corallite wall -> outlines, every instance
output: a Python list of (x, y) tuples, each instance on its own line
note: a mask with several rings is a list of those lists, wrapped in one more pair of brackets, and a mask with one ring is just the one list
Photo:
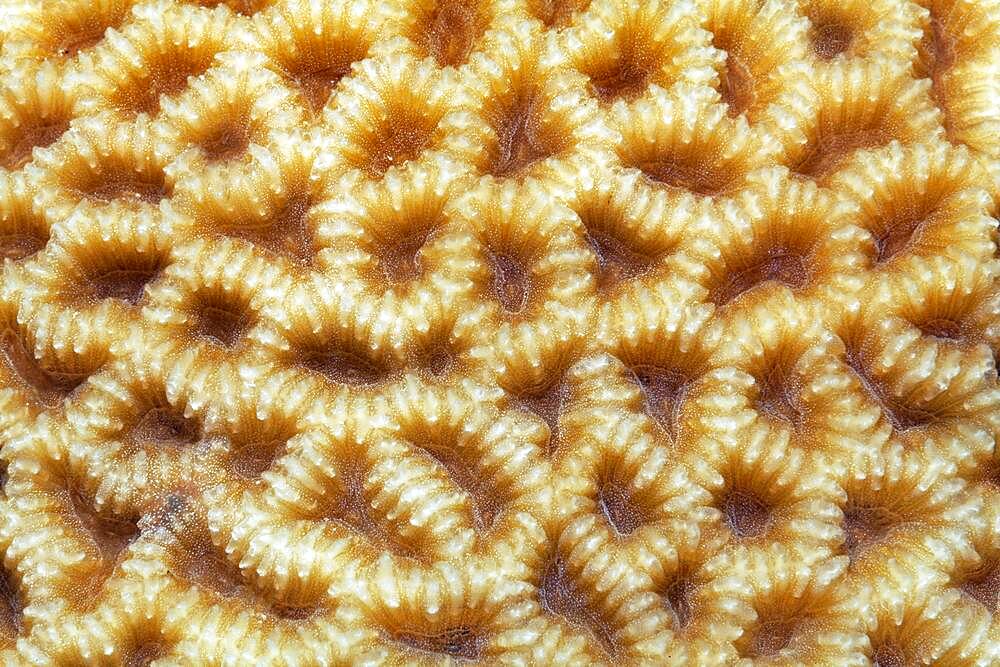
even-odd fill
[(1000, 4), (995, 0), (320, 0), (182, 2), (175, 0), (0, 0), (0, 665), (372, 665), (377, 664), (955, 666), (1000, 664), (1000, 270), (996, 217), (1000, 183)]

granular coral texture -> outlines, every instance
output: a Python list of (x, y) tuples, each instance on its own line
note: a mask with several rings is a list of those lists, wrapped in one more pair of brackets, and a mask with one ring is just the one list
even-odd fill
[(1000, 664), (1000, 234), (1000, 0), (0, 0), (0, 665), (290, 665), (377, 664), (953, 666)]

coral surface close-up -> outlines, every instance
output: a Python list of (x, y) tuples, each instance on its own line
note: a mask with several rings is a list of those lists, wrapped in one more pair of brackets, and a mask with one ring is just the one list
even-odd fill
[(0, 666), (575, 665), (989, 667), (1000, 663), (1000, 0), (0, 0)]

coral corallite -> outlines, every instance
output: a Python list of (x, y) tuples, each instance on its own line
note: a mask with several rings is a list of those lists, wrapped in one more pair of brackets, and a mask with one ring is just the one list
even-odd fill
[(1000, 666), (1000, 0), (0, 0), (0, 665), (581, 665)]

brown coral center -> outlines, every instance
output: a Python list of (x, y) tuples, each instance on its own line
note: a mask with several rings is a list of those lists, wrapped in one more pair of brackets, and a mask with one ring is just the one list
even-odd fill
[(616, 228), (609, 226), (586, 225), (585, 230), (586, 239), (597, 260), (598, 268), (596, 279), (599, 290), (610, 290), (622, 283), (633, 280), (648, 273), (657, 264), (658, 254), (646, 252)]
[(426, 442), (419, 448), (445, 470), (452, 481), (469, 496), (472, 505), (474, 525), (481, 531), (489, 530), (493, 526), (503, 507), (503, 499), (490, 482), (490, 478), (485, 476), (468, 453), (453, 445)]
[(317, 252), (312, 224), (308, 216), (312, 206), (312, 197), (304, 193), (292, 196), (278, 209), (266, 219), (257, 221), (248, 221), (238, 224), (221, 225), (220, 230), (224, 235), (245, 240), (263, 249), (302, 264), (310, 264)]
[(632, 534), (647, 521), (644, 510), (636, 501), (626, 482), (612, 478), (600, 480), (597, 498), (599, 507), (610, 525), (619, 536), (627, 536)]
[(975, 571), (967, 576), (961, 586), (961, 590), (982, 605), (992, 614), (996, 615), (1000, 610), (1000, 561), (995, 559), (987, 561)]
[(779, 618), (766, 619), (758, 625), (753, 634), (753, 640), (748, 648), (747, 657), (762, 658), (773, 656), (788, 646), (795, 634), (799, 623), (799, 619)]
[(898, 520), (895, 514), (886, 508), (875, 505), (858, 505), (850, 504), (844, 511), (843, 528), (845, 535), (845, 549), (853, 561), (867, 547), (885, 538)]
[(561, 28), (566, 27), (577, 12), (583, 11), (590, 5), (590, 0), (529, 0), (528, 7), (530, 13), (538, 19), (548, 28)]
[(515, 177), (533, 164), (546, 158), (557, 152), (543, 129), (541, 116), (544, 104), (544, 97), (533, 88), (516, 91), (511, 99), (501, 107), (491, 120), (491, 124), (496, 134), (496, 144), (489, 170), (491, 174), (499, 178)]
[(161, 174), (150, 177), (145, 177), (135, 173), (130, 174), (122, 172), (117, 174), (109, 174), (99, 179), (89, 188), (84, 193), (87, 197), (99, 203), (108, 203), (114, 201), (120, 201), (128, 203), (143, 203), (153, 205), (170, 196), (170, 190), (163, 179)]
[(134, 647), (127, 651), (123, 657), (123, 667), (146, 667), (155, 661), (166, 656), (169, 652), (169, 648), (166, 644), (154, 641), (146, 641), (138, 644)]
[(921, 216), (906, 216), (888, 221), (884, 228), (874, 234), (874, 238), (876, 253), (876, 264), (881, 265), (887, 263), (907, 248), (911, 243), (915, 236), (919, 235), (925, 224), (925, 219)]
[(421, 256), (421, 251), (430, 236), (432, 229), (424, 228), (411, 234), (395, 239), (379, 253), (379, 262), (387, 279), (394, 283), (402, 283), (414, 280), (420, 277), (423, 273), (424, 268)]
[(201, 427), (197, 420), (186, 417), (179, 409), (169, 405), (150, 408), (137, 419), (129, 431), (128, 437), (138, 445), (150, 445), (162, 447), (180, 447), (193, 444), (198, 441), (201, 435)]
[(433, 134), (439, 118), (432, 110), (420, 107), (418, 102), (411, 102), (408, 106), (391, 108), (386, 111), (383, 119), (372, 127), (365, 128), (358, 138), (360, 151), (347, 157), (353, 166), (365, 171), (369, 177), (379, 179), (391, 168), (400, 166), (417, 159), (431, 146)]
[(798, 425), (802, 420), (803, 414), (797, 398), (797, 388), (796, 384), (783, 364), (778, 363), (774, 365), (758, 378), (758, 393), (756, 401), (756, 408), (760, 413), (793, 425)]
[(954, 319), (945, 317), (938, 317), (925, 320), (918, 323), (918, 329), (925, 335), (947, 340), (957, 341), (962, 339), (964, 330), (963, 323)]
[(531, 281), (529, 268), (520, 256), (514, 252), (494, 251), (487, 251), (487, 259), (491, 270), (490, 293), (506, 312), (514, 314), (519, 313), (526, 308), (529, 300)]
[(779, 283), (795, 289), (805, 286), (808, 282), (810, 274), (806, 259), (799, 250), (779, 245), (770, 248), (749, 265), (727, 273), (719, 284), (710, 289), (709, 299), (718, 306), (723, 306), (759, 286), (769, 282)]
[(192, 316), (191, 330), (194, 335), (207, 339), (211, 342), (229, 348), (233, 348), (243, 336), (248, 328), (250, 319), (246, 310), (235, 303), (228, 303), (220, 298), (202, 302)]
[(539, 597), (542, 608), (552, 614), (561, 617), (571, 624), (589, 631), (609, 655), (614, 655), (616, 651), (612, 627), (601, 610), (595, 609), (585, 590), (568, 570), (565, 561), (556, 554), (547, 562), (540, 581)]
[(84, 373), (59, 372), (44, 368), (35, 358), (23, 337), (14, 328), (9, 328), (0, 333), (0, 360), (20, 383), (30, 392), (41, 405), (52, 408), (58, 405), (87, 379), (88, 375)]
[(737, 176), (725, 167), (714, 168), (704, 164), (692, 157), (662, 155), (633, 165), (639, 169), (652, 181), (674, 189), (691, 192), (706, 197), (718, 196), (730, 190)]
[(92, 501), (84, 495), (74, 484), (70, 484), (66, 490), (74, 517), (97, 550), (98, 560), (90, 559), (89, 564), (95, 568), (90, 580), (84, 583), (78, 594), (78, 606), (84, 608), (93, 602), (107, 579), (117, 566), (122, 554), (140, 533), (136, 520), (130, 517), (121, 517), (99, 512)]
[(19, 260), (32, 256), (44, 248), (48, 241), (47, 234), (25, 232), (23, 233), (0, 234), (0, 263), (4, 259)]
[(446, 656), (462, 661), (479, 661), (484, 650), (487, 638), (475, 628), (465, 625), (459, 625), (434, 632), (416, 631), (399, 631), (390, 633), (392, 640), (419, 652)]
[(590, 84), (592, 90), (601, 102), (609, 103), (619, 99), (629, 100), (638, 97), (647, 87), (651, 75), (649, 57), (641, 53), (637, 53), (633, 45), (627, 45), (617, 54), (615, 58), (599, 71), (590, 74)]
[(847, 345), (845, 359), (848, 365), (853, 371), (868, 395), (880, 405), (883, 414), (896, 431), (902, 432), (923, 427), (933, 423), (937, 417), (934, 411), (911, 405), (902, 400), (895, 397), (882, 382), (870, 375), (860, 351), (851, 345)]
[(235, 117), (227, 120), (222, 120), (215, 125), (202, 137), (198, 143), (209, 162), (223, 162), (232, 160), (245, 153), (249, 145), (250, 139), (250, 124), (244, 119)]
[(727, 52), (725, 65), (720, 74), (719, 91), (723, 102), (728, 106), (728, 114), (733, 117), (738, 116), (753, 106), (755, 100), (754, 81), (753, 75), (741, 58), (731, 52)]
[(269, 440), (267, 441), (253, 442), (242, 445), (231, 457), (230, 465), (233, 472), (244, 479), (256, 480), (281, 456), (285, 449), (286, 440)]
[(630, 370), (634, 381), (640, 388), (643, 398), (644, 409), (647, 415), (656, 421), (674, 440), (678, 437), (680, 413), (690, 380), (689, 375), (677, 369), (644, 364), (632, 366)]
[(363, 459), (355, 458), (351, 460), (342, 460), (337, 468), (336, 487), (325, 494), (322, 508), (323, 518), (338, 523), (352, 532), (359, 533), (378, 549), (384, 549), (401, 556), (415, 558), (419, 555), (412, 545), (403, 540), (373, 514), (366, 486), (367, 471)]
[(813, 24), (810, 36), (814, 52), (820, 59), (830, 60), (850, 49), (854, 36), (854, 32), (851, 27), (838, 21), (824, 21)]
[(34, 123), (22, 128), (15, 141), (10, 144), (0, 157), (0, 166), (9, 170), (15, 170), (19, 169), (32, 159), (33, 148), (44, 148), (52, 144), (68, 130), (69, 124), (68, 119), (56, 119), (49, 122), (42, 122)]
[(909, 667), (910, 664), (906, 658), (905, 654), (899, 646), (893, 643), (884, 643), (877, 646), (872, 655), (872, 661), (876, 667)]
[(137, 305), (143, 297), (146, 286), (156, 278), (159, 270), (153, 269), (140, 269), (115, 269), (90, 276), (90, 281), (93, 291), (94, 298), (99, 300), (108, 299), (116, 299), (133, 306)]
[(441, 66), (458, 66), (466, 61), (476, 42), (486, 29), (488, 16), (477, 6), (479, 0), (439, 0), (425, 19), (419, 39), (426, 50)]
[(344, 347), (335, 345), (325, 350), (310, 351), (303, 354), (299, 363), (304, 367), (325, 377), (338, 384), (358, 386), (366, 386), (380, 383), (389, 375), (389, 368), (370, 355)]
[(758, 537), (767, 532), (773, 519), (771, 510), (768, 505), (755, 494), (746, 490), (732, 489), (724, 496), (721, 505), (721, 510), (730, 529), (734, 536), (741, 539)]
[(24, 629), (23, 609), (24, 605), (16, 583), (14, 579), (5, 567), (0, 567), (0, 646), (12, 646)]
[(672, 625), (675, 630), (682, 630), (687, 627), (693, 616), (696, 587), (695, 583), (688, 578), (681, 575), (671, 580), (665, 588), (663, 595), (663, 601), (666, 608), (671, 617)]
[(794, 173), (806, 178), (821, 179), (832, 172), (848, 157), (858, 150), (883, 146), (891, 140), (891, 133), (881, 126), (863, 128), (838, 130), (824, 133), (812, 140), (801, 158), (790, 168)]
[(515, 403), (541, 418), (549, 428), (548, 452), (552, 454), (560, 437), (559, 422), (567, 398), (568, 390), (564, 377), (558, 377), (540, 387), (534, 387), (518, 393), (513, 396)]

